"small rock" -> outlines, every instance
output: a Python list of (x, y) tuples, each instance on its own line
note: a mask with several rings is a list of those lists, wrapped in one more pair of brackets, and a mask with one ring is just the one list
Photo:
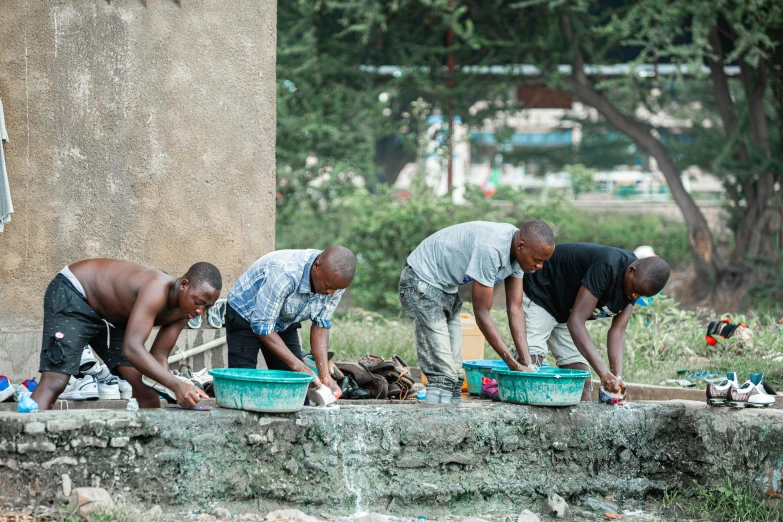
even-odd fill
[(540, 522), (540, 518), (534, 513), (527, 509), (524, 509), (520, 514), (516, 522)]
[(229, 519), (231, 515), (228, 509), (227, 509), (219, 507), (213, 510), (212, 514), (219, 520), (227, 520)]
[(354, 522), (389, 522), (390, 518), (382, 514), (374, 513), (368, 513), (354, 520)]
[(70, 497), (72, 489), (72, 480), (68, 474), (64, 474), (61, 476), (62, 482), (62, 490), (65, 497)]
[(217, 518), (211, 514), (203, 513), (194, 518), (195, 522), (216, 522)]
[(318, 518), (307, 515), (301, 511), (296, 509), (283, 509), (271, 512), (266, 515), (264, 519), (266, 521), (284, 520), (298, 522), (318, 522)]
[(461, 519), (461, 522), (488, 522), (484, 519), (475, 517), (466, 517)]
[(614, 503), (606, 500), (593, 497), (589, 497), (584, 501), (584, 505), (594, 511), (602, 513), (607, 512), (618, 512), (618, 506)]
[(157, 521), (163, 518), (163, 511), (159, 505), (154, 505), (153, 507), (144, 513), (142, 519), (146, 521)]
[(239, 518), (240, 522), (262, 522), (263, 518), (259, 515), (254, 514), (250, 513), (246, 513)]
[(114, 503), (109, 493), (104, 488), (87, 488), (84, 487), (71, 489), (70, 502), (68, 508), (69, 511), (74, 512), (84, 518), (92, 511), (98, 509), (108, 509), (113, 507)]
[(551, 493), (548, 497), (543, 506), (542, 513), (546, 515), (552, 515), (558, 518), (563, 518), (567, 516), (568, 512), (568, 505), (564, 499), (555, 493)]
[(557, 441), (552, 444), (553, 449), (556, 451), (563, 452), (567, 451), (568, 447), (566, 443), (561, 442)]
[(266, 441), (266, 437), (259, 434), (252, 433), (254, 434), (251, 434), (247, 435), (247, 443), (250, 445), (256, 445)]

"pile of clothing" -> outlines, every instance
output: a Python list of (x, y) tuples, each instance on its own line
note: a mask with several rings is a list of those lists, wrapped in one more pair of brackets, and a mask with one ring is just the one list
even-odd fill
[(733, 337), (737, 339), (740, 345), (753, 345), (753, 333), (747, 325), (743, 323), (731, 323), (729, 318), (725, 318), (717, 321), (713, 321), (708, 324), (705, 339), (708, 345), (713, 346), (717, 344), (718, 338), (725, 339)]
[[(349, 362), (331, 362), (333, 352), (329, 352), (329, 367), (332, 378), (339, 384), (342, 392), (341, 399), (351, 400), (372, 399), (415, 399), (421, 385), (415, 383), (409, 366), (399, 355), (394, 355), (389, 359), (370, 354), (363, 355), (357, 363)], [(307, 355), (304, 361), (311, 369), (315, 370), (315, 363), (311, 355)]]

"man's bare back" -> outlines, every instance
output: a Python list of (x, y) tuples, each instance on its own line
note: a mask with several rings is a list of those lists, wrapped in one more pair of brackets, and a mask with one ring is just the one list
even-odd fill
[(102, 258), (84, 260), (68, 266), (84, 287), (88, 303), (100, 316), (116, 326), (125, 326), (134, 308), (140, 291), (157, 294), (157, 297), (165, 302), (165, 306), (156, 312), (154, 325), (159, 326), (194, 317), (193, 313), (186, 315), (177, 305), (173, 292), (177, 279), (161, 271), (133, 263), (119, 260)]

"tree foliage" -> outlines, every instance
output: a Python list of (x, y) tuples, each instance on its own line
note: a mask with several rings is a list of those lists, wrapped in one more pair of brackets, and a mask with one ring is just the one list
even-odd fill
[[(371, 188), (376, 179), (383, 179), (383, 170), (375, 164), (379, 143), (390, 144), (397, 155), (415, 148), (421, 122), (411, 116), (411, 102), (421, 96), (443, 114), (452, 110), (470, 124), (512, 112), (517, 108), (509, 94), (513, 86), (532, 83), (567, 89), (601, 116), (597, 123), (620, 133), (657, 162), (684, 217), (703, 296), (717, 291), (758, 285), (766, 266), (780, 261), (783, 104), (783, 3), (763, 0), (641, 0), (635, 1), (579, 0), (293, 0), (279, 5), (278, 82), (278, 169), (282, 187), (313, 190), (307, 183), (318, 177), (363, 175)], [(721, 177), (729, 197), (735, 248), (727, 256), (718, 250), (702, 213), (679, 179), (682, 169), (695, 164)], [(629, 65), (624, 74), (605, 74), (589, 66)], [(533, 78), (519, 64), (534, 64), (541, 73)], [(375, 68), (386, 65), (400, 66), (396, 76)], [(452, 75), (446, 67), (449, 54), (458, 66)], [(445, 34), (453, 30), (453, 44), (447, 47)], [(738, 74), (726, 74), (725, 66), (734, 67)], [(587, 163), (581, 157), (571, 163)]]

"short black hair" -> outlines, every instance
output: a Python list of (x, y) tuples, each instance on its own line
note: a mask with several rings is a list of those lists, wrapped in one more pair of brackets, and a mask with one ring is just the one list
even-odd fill
[(206, 283), (216, 290), (220, 291), (222, 288), (222, 277), (218, 268), (210, 263), (206, 262), (197, 262), (190, 267), (184, 277), (193, 285), (197, 286), (202, 283)]
[(350, 249), (339, 245), (327, 247), (321, 254), (321, 261), (322, 265), (334, 274), (341, 280), (349, 284), (353, 281), (356, 268), (356, 257)]
[(551, 246), (555, 246), (555, 239), (553, 231), (545, 221), (539, 220), (531, 220), (526, 222), (520, 227), (521, 237), (538, 245)]
[(658, 257), (649, 257), (643, 259), (637, 260), (637, 272), (639, 279), (650, 293), (649, 295), (655, 295), (662, 291), (670, 276), (670, 267), (664, 260)]

